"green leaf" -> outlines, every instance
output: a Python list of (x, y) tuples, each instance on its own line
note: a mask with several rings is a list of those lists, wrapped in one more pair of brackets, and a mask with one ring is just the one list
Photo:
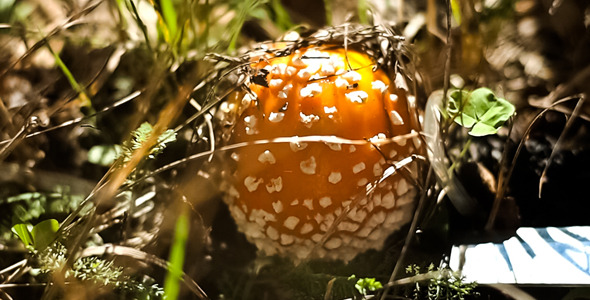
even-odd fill
[(360, 278), (355, 285), (355, 288), (362, 294), (360, 295), (366, 296), (369, 291), (375, 291), (382, 288), (383, 287), (381, 283), (380, 282), (375, 280), (375, 278)]
[(165, 299), (170, 300), (176, 300), (178, 297), (180, 289), (180, 280), (182, 279), (183, 271), (183, 267), (185, 259), (185, 253), (186, 243), (189, 235), (190, 227), (188, 214), (182, 213), (177, 220), (175, 230), (174, 238), (169, 257), (169, 268), (165, 278), (164, 289)]
[(450, 4), (451, 4), (452, 13), (453, 17), (459, 26), (460, 24), (461, 26), (462, 18), (460, 3), (458, 0), (451, 0)]
[(91, 148), (88, 152), (88, 161), (91, 163), (103, 166), (110, 166), (117, 158), (121, 152), (121, 147), (118, 145), (96, 145)]
[(35, 249), (39, 250), (43, 250), (48, 246), (55, 240), (57, 232), (59, 228), (59, 222), (54, 219), (49, 219), (41, 222), (35, 225), (31, 231), (32, 236), (33, 240), (33, 245)]
[(496, 98), (495, 106), (491, 107), (481, 118), (482, 122), (495, 127), (500, 126), (509, 119), (513, 115), (515, 111), (515, 107), (509, 102), (504, 99), (500, 98)]
[(479, 122), (473, 126), (469, 132), (469, 134), (473, 136), (478, 137), (489, 135), (497, 133), (498, 130), (499, 129), (481, 122)]
[(274, 13), (275, 13), (276, 17), (276, 22), (275, 20), (276, 25), (284, 31), (291, 29), (294, 25), (291, 20), (290, 17), (289, 13), (287, 11), (283, 6), (280, 0), (271, 0), (270, 3), (271, 8)]
[(140, 147), (142, 142), (148, 140), (151, 135), (153, 128), (151, 124), (147, 122), (143, 122), (132, 134), (138, 142)]
[(90, 98), (87, 94), (84, 87), (77, 81), (73, 74), (67, 66), (62, 60), (59, 54), (53, 51), (49, 43), (45, 43), (45, 45), (53, 56), (56, 64), (61, 70), (64, 75), (68, 80), (72, 88), (79, 94), (77, 98), (81, 101), (82, 105), (88, 108), (92, 111), (92, 103)]
[(472, 117), (473, 113), (471, 108), (467, 105), (469, 97), (469, 92), (462, 90), (456, 90), (451, 93), (448, 106), (448, 112), (450, 116), (454, 117), (455, 121), (460, 125), (467, 128), (471, 128), (477, 121), (477, 118)]
[(30, 224), (16, 224), (11, 228), (12, 232), (18, 236), (25, 245), (26, 246), (32, 246), (33, 244), (33, 238), (30, 231), (34, 227)]
[(463, 127), (471, 129), (469, 134), (473, 136), (483, 136), (497, 133), (498, 129), (514, 114), (515, 110), (514, 106), (509, 102), (504, 99), (496, 97), (490, 89), (486, 88), (479, 88), (470, 93), (463, 90), (458, 90), (451, 92), (447, 109), (448, 114), (452, 117), (455, 122)]
[(474, 115), (478, 120), (490, 109), (495, 106), (497, 99), (491, 90), (487, 88), (479, 88), (470, 93), (468, 101), (465, 106), (467, 109), (466, 113)]
[(169, 35), (169, 43), (171, 44), (175, 41), (178, 29), (177, 18), (177, 14), (172, 0), (161, 0), (160, 3), (163, 16)]

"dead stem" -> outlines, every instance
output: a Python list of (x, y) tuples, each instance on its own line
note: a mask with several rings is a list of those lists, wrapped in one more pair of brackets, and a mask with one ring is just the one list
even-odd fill
[(509, 168), (506, 173), (500, 173), (497, 184), (497, 192), (488, 219), (484, 228), (487, 231), (491, 231), (494, 226), (495, 220), (499, 211), (501, 202), (504, 197), (509, 181), (516, 165), (517, 160), (524, 145), (535, 123), (547, 112), (551, 110), (555, 107), (569, 101), (579, 99), (580, 96), (571, 96), (554, 102), (551, 106), (543, 110), (532, 120), (521, 138)]
[[(385, 288), (381, 295), (381, 300), (385, 300), (390, 289), (391, 285), (395, 280), (402, 269), (406, 257), (416, 232), (417, 227), (423, 211), (427, 206), (426, 204), (427, 198), (427, 190), (422, 190), (418, 205), (416, 209), (407, 235), (399, 257), (398, 258)], [(432, 168), (429, 168), (425, 183), (425, 186), (429, 186), (431, 181), (434, 173)]]
[(560, 151), (565, 138), (569, 132), (572, 127), (574, 122), (580, 114), (581, 110), (585, 103), (585, 94), (582, 94), (579, 99), (573, 111), (560, 135), (558, 139), (552, 149), (549, 157), (541, 175), (539, 181), (539, 188), (538, 197), (541, 198), (544, 184), (547, 180), (546, 175), (548, 169), (552, 162), (554, 158), (556, 153)]

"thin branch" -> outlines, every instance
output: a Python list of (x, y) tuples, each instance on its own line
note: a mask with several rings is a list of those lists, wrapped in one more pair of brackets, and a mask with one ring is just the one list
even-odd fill
[[(135, 91), (129, 95), (98, 111), (90, 115), (73, 119), (62, 123), (58, 125), (36, 132), (28, 134), (22, 138), (25, 139), (40, 135), (48, 132), (56, 130), (62, 128), (74, 125), (86, 120), (90, 119), (100, 114), (122, 105), (138, 97), (142, 93), (139, 91)], [(0, 146), (5, 145), (11, 143), (12, 139), (8, 140), (0, 141)]]
[(316, 142), (331, 143), (337, 143), (351, 145), (365, 145), (369, 144), (378, 145), (384, 145), (414, 138), (419, 136), (419, 133), (414, 132), (394, 137), (369, 141), (365, 140), (354, 140), (342, 138), (334, 136), (306, 136), (300, 137), (296, 136), (286, 137), (279, 137), (271, 139), (264, 139), (246, 142), (242, 142), (219, 147), (214, 152), (210, 151), (204, 151), (176, 161), (161, 167), (151, 172), (145, 176), (136, 180), (130, 185), (123, 187), (128, 188), (146, 179), (194, 160), (210, 156), (210, 155), (255, 145), (263, 145), (285, 143)]
[(546, 181), (546, 174), (557, 152), (561, 150), (564, 140), (568, 134), (578, 116), (580, 115), (581, 110), (585, 103), (585, 95), (583, 94), (579, 99), (577, 104), (571, 115), (568, 120), (563, 130), (558, 139), (553, 147), (550, 155), (544, 168), (539, 181), (539, 186), (538, 197), (541, 198), (543, 186)]
[(579, 95), (562, 99), (555, 102), (550, 106), (541, 111), (530, 123), (523, 135), (520, 141), (510, 165), (510, 166), (506, 174), (501, 173), (498, 179), (497, 187), (497, 192), (486, 224), (484, 228), (488, 231), (492, 230), (500, 207), (501, 202), (504, 197), (507, 187), (515, 167), (517, 160), (528, 137), (535, 123), (547, 112), (554, 109), (557, 106), (566, 102), (579, 99)]
[[(422, 212), (426, 206), (427, 196), (427, 190), (423, 190), (419, 201), (418, 206), (415, 211), (413, 218), (400, 255), (397, 260), (394, 268), (389, 278), (388, 283), (381, 296), (380, 300), (385, 300), (389, 291), (390, 287), (390, 283), (394, 282), (396, 278), (401, 270), (410, 247), (412, 242), (415, 235), (419, 220), (421, 216)], [(433, 169), (430, 167), (426, 179), (426, 186), (428, 186), (433, 176)]]

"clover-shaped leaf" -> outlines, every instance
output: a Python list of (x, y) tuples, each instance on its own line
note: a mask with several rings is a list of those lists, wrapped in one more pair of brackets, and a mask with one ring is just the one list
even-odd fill
[(511, 103), (504, 99), (496, 97), (490, 89), (486, 88), (480, 88), (470, 92), (463, 90), (456, 90), (451, 93), (447, 110), (449, 114), (457, 124), (470, 129), (469, 134), (473, 136), (483, 136), (497, 133), (498, 129), (514, 114), (515, 108)]

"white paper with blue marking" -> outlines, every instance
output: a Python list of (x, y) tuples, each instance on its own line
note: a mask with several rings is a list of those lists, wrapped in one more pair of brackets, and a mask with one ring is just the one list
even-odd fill
[(497, 283), (518, 284), (590, 284), (590, 227), (548, 227), (546, 228), (519, 228), (514, 236), (501, 243), (488, 243), (469, 245), (454, 246), (451, 253), (450, 264), (452, 270), (461, 271), (468, 281), (475, 281), (481, 284), (493, 284)]

